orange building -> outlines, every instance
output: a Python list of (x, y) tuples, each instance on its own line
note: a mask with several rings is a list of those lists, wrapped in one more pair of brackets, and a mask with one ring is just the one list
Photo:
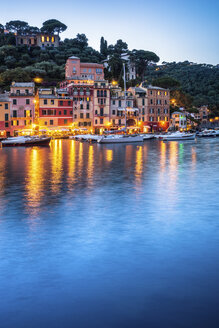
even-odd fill
[(8, 96), (8, 94), (0, 94), (0, 138), (3, 138), (7, 136), (10, 136), (10, 126), (11, 128), (10, 119), (10, 104), (11, 106), (10, 100)]

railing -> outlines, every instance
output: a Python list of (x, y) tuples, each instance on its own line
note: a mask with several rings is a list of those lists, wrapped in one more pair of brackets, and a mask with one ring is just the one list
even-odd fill
[(34, 94), (32, 93), (18, 93), (20, 94), (16, 93), (10, 93), (10, 96), (34, 96)]

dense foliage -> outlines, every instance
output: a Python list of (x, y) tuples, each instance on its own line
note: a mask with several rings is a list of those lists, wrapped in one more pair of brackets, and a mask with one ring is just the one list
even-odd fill
[[(36, 34), (41, 32), (58, 34), (66, 30), (67, 26), (55, 19), (50, 19), (43, 23), (41, 29), (33, 26), (29, 26), (27, 22), (17, 20), (9, 22), (4, 26), (0, 23), (0, 88), (8, 90), (12, 80), (23, 81), (29, 81), (36, 77), (42, 77), (45, 85), (54, 85), (64, 79), (64, 69), (67, 58), (74, 55), (80, 58), (82, 62), (93, 62), (100, 63), (107, 59), (108, 66), (105, 70), (105, 78), (111, 81), (116, 79), (122, 87), (123, 66), (124, 60), (123, 55), (127, 54), (135, 65), (138, 79), (129, 81), (128, 86), (135, 86), (143, 81), (147, 84), (152, 84), (170, 89), (172, 98), (177, 106), (181, 106), (189, 108), (196, 107), (203, 105), (209, 105), (215, 112), (219, 110), (219, 67), (211, 65), (191, 63), (187, 61), (178, 63), (174, 62), (169, 64), (165, 62), (161, 65), (157, 65), (159, 58), (155, 53), (148, 51), (135, 49), (131, 51), (128, 48), (128, 44), (120, 39), (113, 45), (108, 45), (107, 41), (102, 37), (100, 41), (100, 52), (94, 49), (88, 45), (88, 40), (85, 34), (77, 34), (76, 38), (61, 40), (58, 48), (50, 48), (42, 49), (38, 47), (29, 47), (24, 45), (17, 47), (14, 33), (23, 34)], [(4, 34), (4, 28), (9, 32)]]

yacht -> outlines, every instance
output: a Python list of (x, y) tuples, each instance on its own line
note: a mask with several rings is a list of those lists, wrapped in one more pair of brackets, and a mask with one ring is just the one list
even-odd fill
[(97, 142), (102, 144), (117, 143), (130, 143), (139, 142), (143, 142), (143, 136), (139, 135), (107, 135), (109, 136), (104, 136), (100, 138)]
[(162, 139), (164, 141), (170, 141), (187, 140), (194, 140), (195, 138), (195, 133), (186, 133), (177, 131), (177, 132), (167, 135), (163, 136)]
[(218, 131), (213, 130), (209, 130), (205, 129), (204, 131), (197, 133), (197, 136), (200, 137), (205, 137), (209, 138), (210, 137), (214, 137), (219, 136), (219, 135)]
[(2, 145), (3, 147), (16, 146), (45, 146), (49, 145), (51, 139), (50, 137), (28, 136), (20, 136), (16, 137), (10, 137), (5, 140), (2, 141)]

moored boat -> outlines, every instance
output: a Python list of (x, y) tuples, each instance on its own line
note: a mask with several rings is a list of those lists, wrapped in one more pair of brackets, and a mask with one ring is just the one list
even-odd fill
[(218, 131), (212, 130), (208, 130), (206, 129), (201, 132), (197, 133), (197, 137), (205, 137), (209, 138), (210, 137), (214, 137), (219, 136)]
[(163, 136), (162, 139), (164, 141), (175, 141), (190, 140), (194, 140), (195, 138), (195, 133), (187, 133), (176, 131), (178, 132), (173, 133), (169, 135)]
[(140, 135), (107, 135), (109, 136), (104, 136), (96, 142), (103, 144), (124, 143), (128, 143), (143, 142), (143, 137)]
[(12, 137), (5, 139), (7, 140), (2, 141), (2, 145), (3, 147), (24, 146), (45, 146), (49, 145), (51, 138), (49, 137), (27, 136), (29, 137), (23, 136), (19, 136), (21, 137)]

